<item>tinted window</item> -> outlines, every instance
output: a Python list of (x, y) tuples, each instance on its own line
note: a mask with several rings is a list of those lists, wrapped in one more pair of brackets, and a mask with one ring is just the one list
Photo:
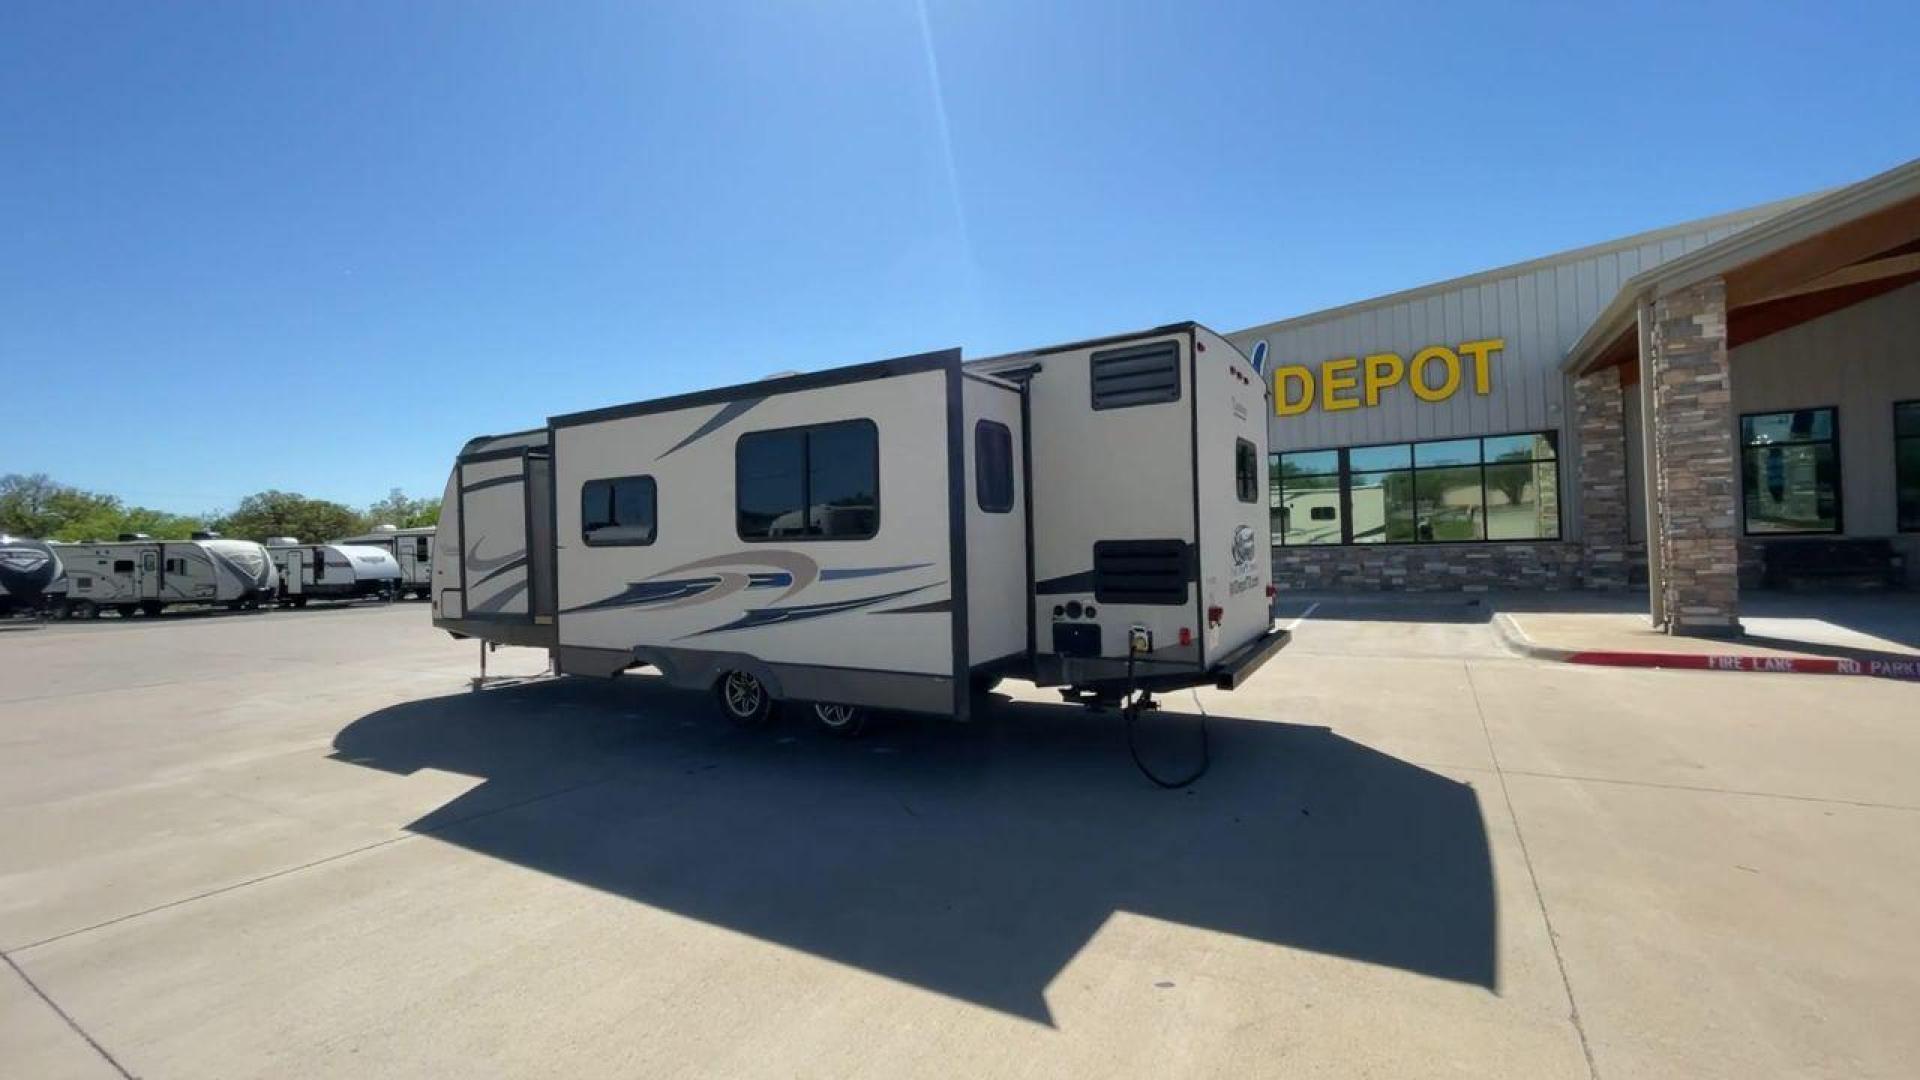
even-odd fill
[(1920, 531), (1920, 401), (1898, 403), (1895, 408), (1895, 463), (1898, 528), (1903, 531)]
[(135, 564), (132, 560), (116, 560), (113, 565), (113, 572), (117, 574), (130, 574), (134, 572)]
[(980, 509), (987, 512), (1002, 513), (1011, 511), (1014, 501), (1013, 453), (1011, 432), (1007, 426), (990, 420), (979, 420), (975, 429), (975, 453), (976, 499)]
[(878, 465), (877, 428), (871, 421), (859, 420), (818, 426), (745, 434), (736, 443), (736, 515), (738, 532), (742, 540), (811, 539), (864, 539), (878, 533)]
[(1829, 407), (1743, 416), (1741, 421), (1744, 528), (1748, 534), (1832, 533), (1840, 531), (1840, 480), (1835, 411)]
[(590, 480), (583, 485), (581, 500), (581, 528), (584, 541), (592, 546), (652, 544), (656, 536), (657, 492), (654, 479), (648, 476)]
[(1244, 503), (1257, 503), (1259, 497), (1258, 454), (1253, 444), (1246, 439), (1237, 439), (1235, 450), (1235, 480), (1237, 500)]

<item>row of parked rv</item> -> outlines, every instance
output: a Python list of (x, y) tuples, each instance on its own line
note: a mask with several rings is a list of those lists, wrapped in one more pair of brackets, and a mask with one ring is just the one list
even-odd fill
[(0, 536), (0, 618), (19, 612), (47, 614), (59, 618), (91, 618), (111, 609), (123, 616), (154, 615), (170, 605), (213, 605), (241, 611), (275, 603), (283, 607), (304, 607), (310, 599), (339, 600), (410, 595), (426, 598), (431, 586), (432, 527), (404, 529), (383, 526), (370, 533), (321, 544), (305, 544), (292, 537), (274, 537), (264, 544), (200, 532), (187, 541), (159, 541), (142, 534), (121, 534), (116, 541), (65, 543)]

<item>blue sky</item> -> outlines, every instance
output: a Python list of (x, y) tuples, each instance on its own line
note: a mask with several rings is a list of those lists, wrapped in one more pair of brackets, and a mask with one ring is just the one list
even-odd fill
[(1907, 4), (1406, 5), (949, 2), (259, 4), (11, 4), (0, 30), (0, 471), (34, 471), (176, 512), (213, 509), (270, 486), (363, 505), (394, 487), (437, 495), (455, 449), (472, 434), (534, 426), (550, 414), (957, 344), (976, 356), (1191, 317), (1227, 330), (1853, 180), (1920, 155), (1920, 8)]

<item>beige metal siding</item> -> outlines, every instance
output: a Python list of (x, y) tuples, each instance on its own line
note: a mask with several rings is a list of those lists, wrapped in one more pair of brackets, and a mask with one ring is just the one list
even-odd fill
[(1441, 402), (1421, 401), (1404, 382), (1383, 392), (1379, 406), (1325, 413), (1317, 403), (1304, 414), (1270, 418), (1270, 444), (1275, 451), (1533, 430), (1558, 430), (1564, 432), (1570, 420), (1559, 362), (1629, 277), (1715, 242), (1780, 211), (1774, 206), (1513, 267), (1352, 306), (1226, 335), (1238, 347), (1249, 354), (1257, 340), (1268, 341), (1268, 371), (1289, 364), (1305, 365), (1317, 375), (1325, 361), (1391, 351), (1409, 362), (1421, 348), (1492, 338), (1504, 339), (1504, 349), (1493, 357), (1491, 393), (1483, 396), (1473, 391), (1471, 363), (1464, 365), (1461, 391)]

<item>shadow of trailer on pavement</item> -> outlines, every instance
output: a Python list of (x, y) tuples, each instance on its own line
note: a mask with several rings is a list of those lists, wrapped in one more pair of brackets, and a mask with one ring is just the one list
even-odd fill
[[(609, 681), (562, 679), (407, 703), (369, 714), (337, 733), (334, 759), (403, 775), (425, 767), (480, 777), (484, 783), (407, 827), (441, 841), (1037, 1022), (1051, 1023), (1045, 989), (1112, 914), (1124, 912), (1496, 989), (1496, 905), (1484, 823), (1475, 789), (1314, 727), (1212, 716), (1213, 771), (1185, 793), (1153, 789), (1131, 767), (1117, 714), (1000, 700), (973, 726), (901, 718), (866, 742), (841, 742), (791, 721), (760, 730), (735, 730), (716, 718), (711, 702), (639, 675)], [(1174, 700), (1142, 721), (1142, 753), (1175, 768), (1195, 751), (1197, 717)]]

